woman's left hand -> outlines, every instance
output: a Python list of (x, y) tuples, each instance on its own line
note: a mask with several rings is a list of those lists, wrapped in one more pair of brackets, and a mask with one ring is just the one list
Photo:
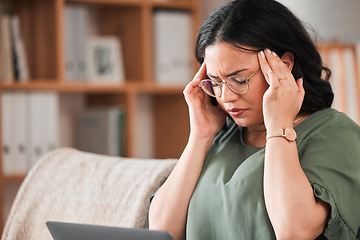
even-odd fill
[(301, 77), (296, 82), (291, 72), (292, 64), (290, 60), (294, 56), (288, 52), (284, 54), (290, 54), (292, 55), (284, 56), (289, 58), (287, 64), (291, 64), (291, 67), (285, 63), (275, 53), (267, 49), (265, 51), (261, 51), (258, 55), (261, 69), (269, 86), (263, 97), (263, 109), (264, 121), (267, 131), (270, 131), (293, 126), (293, 122), (296, 116), (299, 112), (304, 98), (305, 92), (303, 86), (303, 82)]

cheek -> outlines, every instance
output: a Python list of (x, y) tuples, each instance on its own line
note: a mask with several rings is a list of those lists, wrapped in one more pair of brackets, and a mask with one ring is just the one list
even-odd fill
[[(253, 92), (252, 93), (253, 98), (256, 99), (260, 100), (262, 103), (263, 96), (264, 94), (267, 90), (269, 86), (265, 80), (266, 79), (262, 79), (253, 86), (250, 86), (250, 88)], [(250, 90), (249, 91), (250, 93)]]
[(217, 97), (216, 99), (220, 107), (225, 111), (224, 105), (222, 101), (221, 102), (221, 98)]

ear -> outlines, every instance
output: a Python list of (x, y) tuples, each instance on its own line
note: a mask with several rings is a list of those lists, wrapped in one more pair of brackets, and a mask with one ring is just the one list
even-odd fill
[(281, 60), (283, 61), (290, 71), (292, 71), (294, 64), (294, 55), (290, 52), (286, 52), (282, 55)]

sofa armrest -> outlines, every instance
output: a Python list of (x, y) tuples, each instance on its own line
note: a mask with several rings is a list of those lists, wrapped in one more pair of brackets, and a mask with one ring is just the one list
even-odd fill
[(29, 172), (19, 190), (14, 202), (4, 230), (2, 239), (51, 239), (45, 224), (48, 220), (130, 227), (144, 227), (147, 221), (147, 216), (149, 208), (149, 197), (160, 187), (176, 164), (176, 159), (159, 160), (155, 159), (141, 159), (113, 157), (83, 152), (69, 148), (55, 150), (45, 155)]

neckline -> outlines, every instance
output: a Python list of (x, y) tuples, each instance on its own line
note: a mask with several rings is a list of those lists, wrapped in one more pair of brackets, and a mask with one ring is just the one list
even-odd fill
[(253, 150), (261, 150), (265, 148), (265, 144), (263, 147), (253, 147), (246, 144), (243, 138), (243, 133), (245, 133), (244, 130), (245, 132), (245, 127), (239, 126), (238, 125), (240, 132), (240, 140), (243, 146), (246, 148)]

